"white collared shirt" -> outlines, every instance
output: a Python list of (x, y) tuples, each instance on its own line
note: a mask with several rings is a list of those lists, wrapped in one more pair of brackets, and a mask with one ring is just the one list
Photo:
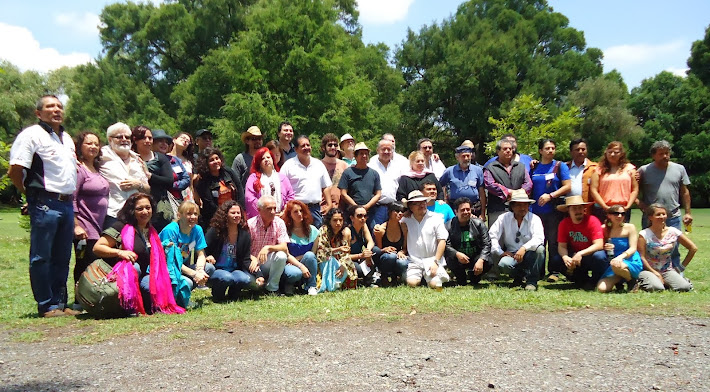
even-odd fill
[(387, 167), (375, 156), (368, 164), (368, 166), (379, 174), (382, 191), (378, 204), (383, 205), (389, 204), (396, 200), (396, 195), (398, 188), (400, 178), (404, 170), (401, 164), (393, 160), (388, 163)]
[(522, 224), (518, 228), (518, 223), (514, 216), (513, 212), (508, 211), (499, 217), (490, 228), (489, 235), (491, 239), (492, 249), (492, 253), (498, 256), (502, 255), (506, 251), (513, 253), (517, 252), (523, 245), (527, 251), (534, 250), (544, 243), (544, 229), (540, 218), (531, 212), (527, 212), (523, 219)]
[(42, 160), (44, 189), (49, 192), (64, 194), (72, 194), (76, 190), (77, 172), (77, 164), (74, 144), (70, 136), (66, 131), (62, 131), (62, 138), (55, 132), (50, 133), (40, 125), (36, 124), (21, 131), (12, 145), (10, 153), (10, 165), (18, 165), (30, 170), (35, 153)]
[(304, 166), (297, 155), (293, 158), (286, 161), (281, 169), (281, 173), (286, 176), (289, 180), (294, 192), (294, 198), (306, 204), (320, 203), (322, 199), (322, 193), (323, 189), (333, 185), (325, 165), (321, 161), (311, 156), (310, 161), (308, 166)]
[(585, 167), (587, 167), (588, 161), (587, 157), (582, 165), (578, 166), (572, 160), (569, 172), (571, 183), (571, 189), (567, 196), (582, 195), (583, 188), (583, 184), (582, 184)]
[(115, 218), (129, 196), (138, 191), (134, 189), (122, 191), (119, 184), (124, 180), (131, 179), (135, 179), (139, 180), (143, 183), (147, 183), (147, 178), (145, 165), (141, 158), (133, 151), (129, 152), (128, 164), (109, 146), (105, 146), (101, 148), (102, 154), (102, 163), (99, 172), (109, 182), (109, 199), (107, 215)]
[[(417, 221), (413, 215), (409, 217), (405, 217), (400, 221), (407, 225), (407, 250), (409, 257), (420, 259), (434, 258), (439, 241), (448, 239), (448, 232), (445, 226), (442, 215), (427, 210), (421, 222)], [(443, 266), (443, 258), (438, 263)]]
[(430, 170), (432, 170), (438, 180), (440, 179), (446, 169), (446, 167), (440, 158), (438, 161), (435, 161), (433, 157), (430, 157), (427, 166)]

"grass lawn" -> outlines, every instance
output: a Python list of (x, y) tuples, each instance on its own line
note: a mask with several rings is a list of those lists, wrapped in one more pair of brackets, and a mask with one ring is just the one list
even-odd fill
[[(602, 294), (571, 289), (569, 284), (564, 282), (552, 284), (542, 282), (537, 293), (508, 288), (507, 281), (489, 283), (485, 281), (481, 287), (448, 287), (439, 292), (424, 288), (413, 289), (405, 287), (356, 290), (322, 294), (315, 297), (306, 296), (257, 298), (228, 303), (212, 303), (209, 291), (193, 291), (193, 300), (199, 305), (182, 316), (157, 316), (111, 320), (95, 320), (85, 315), (76, 318), (66, 317), (50, 319), (38, 319), (28, 277), (28, 258), (29, 236), (19, 225), (19, 210), (0, 208), (0, 304), (0, 326), (17, 341), (41, 341), (59, 329), (66, 340), (79, 343), (97, 342), (112, 336), (158, 330), (168, 331), (177, 339), (181, 339), (180, 330), (197, 328), (230, 329), (241, 323), (272, 323), (319, 322), (352, 318), (364, 319), (391, 320), (410, 315), (412, 311), (428, 313), (454, 314), (494, 309), (519, 309), (542, 313), (546, 312), (586, 308), (666, 315), (684, 315), (706, 317), (710, 316), (710, 209), (694, 209), (695, 220), (690, 237), (701, 249), (685, 272), (696, 288), (690, 293), (620, 293)], [(640, 228), (640, 212), (634, 209), (632, 221)], [(73, 298), (73, 279), (69, 273), (69, 299)]]

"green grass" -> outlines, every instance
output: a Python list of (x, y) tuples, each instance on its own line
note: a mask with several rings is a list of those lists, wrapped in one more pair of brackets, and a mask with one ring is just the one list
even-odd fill
[[(489, 310), (522, 310), (541, 313), (553, 311), (588, 309), (666, 315), (710, 316), (710, 250), (710, 210), (694, 210), (695, 223), (690, 238), (701, 248), (685, 273), (693, 282), (695, 290), (688, 293), (620, 293), (602, 294), (571, 289), (567, 283), (541, 284), (539, 291), (531, 293), (507, 287), (507, 282), (484, 283), (480, 288), (467, 287), (447, 287), (441, 293), (425, 288), (412, 289), (405, 287), (378, 289), (369, 288), (310, 296), (254, 298), (228, 303), (212, 303), (209, 291), (195, 291), (192, 295), (197, 307), (180, 316), (159, 315), (111, 320), (95, 320), (85, 315), (75, 318), (66, 317), (51, 319), (37, 318), (28, 275), (28, 233), (19, 227), (17, 209), (0, 209), (0, 304), (0, 326), (17, 342), (35, 342), (53, 338), (81, 344), (95, 343), (118, 335), (137, 334), (160, 330), (172, 339), (183, 340), (185, 330), (205, 329), (236, 331), (250, 324), (261, 323), (267, 324), (314, 323), (351, 319), (377, 320), (387, 322), (410, 316), (414, 309), (417, 313), (456, 314)], [(640, 213), (635, 209), (633, 222), (639, 226)], [(71, 272), (69, 298), (73, 298)]]

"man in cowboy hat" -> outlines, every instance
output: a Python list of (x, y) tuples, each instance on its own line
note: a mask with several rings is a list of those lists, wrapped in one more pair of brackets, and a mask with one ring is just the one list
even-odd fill
[(455, 149), (455, 155), (458, 163), (446, 169), (439, 180), (442, 187), (449, 186), (448, 203), (454, 209), (453, 202), (459, 198), (464, 197), (468, 198), (471, 203), (472, 213), (485, 222), (486, 216), (486, 198), (483, 169), (474, 163), (475, 145), (469, 140), (465, 140), (461, 145)]
[(341, 191), (340, 208), (344, 211), (348, 206), (359, 205), (363, 206), (368, 212), (367, 224), (371, 230), (374, 225), (374, 213), (370, 213), (370, 210), (375, 207), (381, 196), (381, 184), (379, 174), (373, 169), (368, 166), (369, 154), (370, 150), (365, 143), (361, 142), (356, 144), (354, 150), (356, 162), (354, 166), (348, 167), (343, 173), (339, 182), (338, 187)]
[(584, 213), (589, 202), (585, 202), (581, 195), (567, 197), (564, 204), (556, 208), (563, 212), (568, 212), (569, 216), (563, 219), (558, 228), (558, 249), (559, 255), (550, 260), (550, 271), (561, 271), (578, 286), (587, 289), (593, 289), (603, 273), (610, 266), (603, 248), (603, 233), (600, 221), (595, 216)]
[(510, 211), (506, 212), (497, 219), (490, 228), (490, 233), (492, 254), (500, 258), (498, 262), (499, 269), (513, 278), (513, 286), (524, 286), (526, 291), (536, 291), (542, 262), (544, 264), (544, 230), (541, 219), (536, 215), (529, 211), (530, 204), (536, 201), (529, 199), (526, 192), (521, 189), (511, 191), (509, 205)]
[(237, 155), (234, 159), (232, 165), (232, 170), (239, 175), (243, 186), (245, 185), (249, 175), (249, 170), (251, 166), (253, 158), (257, 150), (262, 147), (263, 140), (263, 136), (260, 130), (257, 126), (251, 126), (241, 135), (241, 139), (245, 147), (245, 151)]
[(445, 269), (445, 259), (443, 258), (446, 247), (446, 242), (448, 235), (442, 216), (427, 210), (428, 197), (424, 196), (418, 189), (409, 193), (408, 198), (402, 200), (405, 205), (411, 212), (411, 216), (402, 218), (404, 242), (403, 251), (407, 256), (409, 260), (407, 271), (407, 284), (411, 287), (419, 286), (423, 277), (431, 289), (441, 290), (443, 284), (451, 279)]

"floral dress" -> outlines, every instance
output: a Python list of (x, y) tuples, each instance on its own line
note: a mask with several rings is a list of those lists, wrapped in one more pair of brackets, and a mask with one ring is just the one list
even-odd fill
[[(320, 292), (337, 290), (342, 284), (347, 288), (356, 288), (357, 280), (357, 273), (354, 265), (348, 253), (338, 252), (333, 252), (331, 249), (349, 245), (343, 237), (340, 241), (335, 242), (328, 227), (324, 225), (320, 228), (320, 233), (317, 252), (318, 266), (317, 287)], [(341, 263), (345, 266), (346, 271), (342, 277), (337, 278), (335, 274), (340, 267)]]

